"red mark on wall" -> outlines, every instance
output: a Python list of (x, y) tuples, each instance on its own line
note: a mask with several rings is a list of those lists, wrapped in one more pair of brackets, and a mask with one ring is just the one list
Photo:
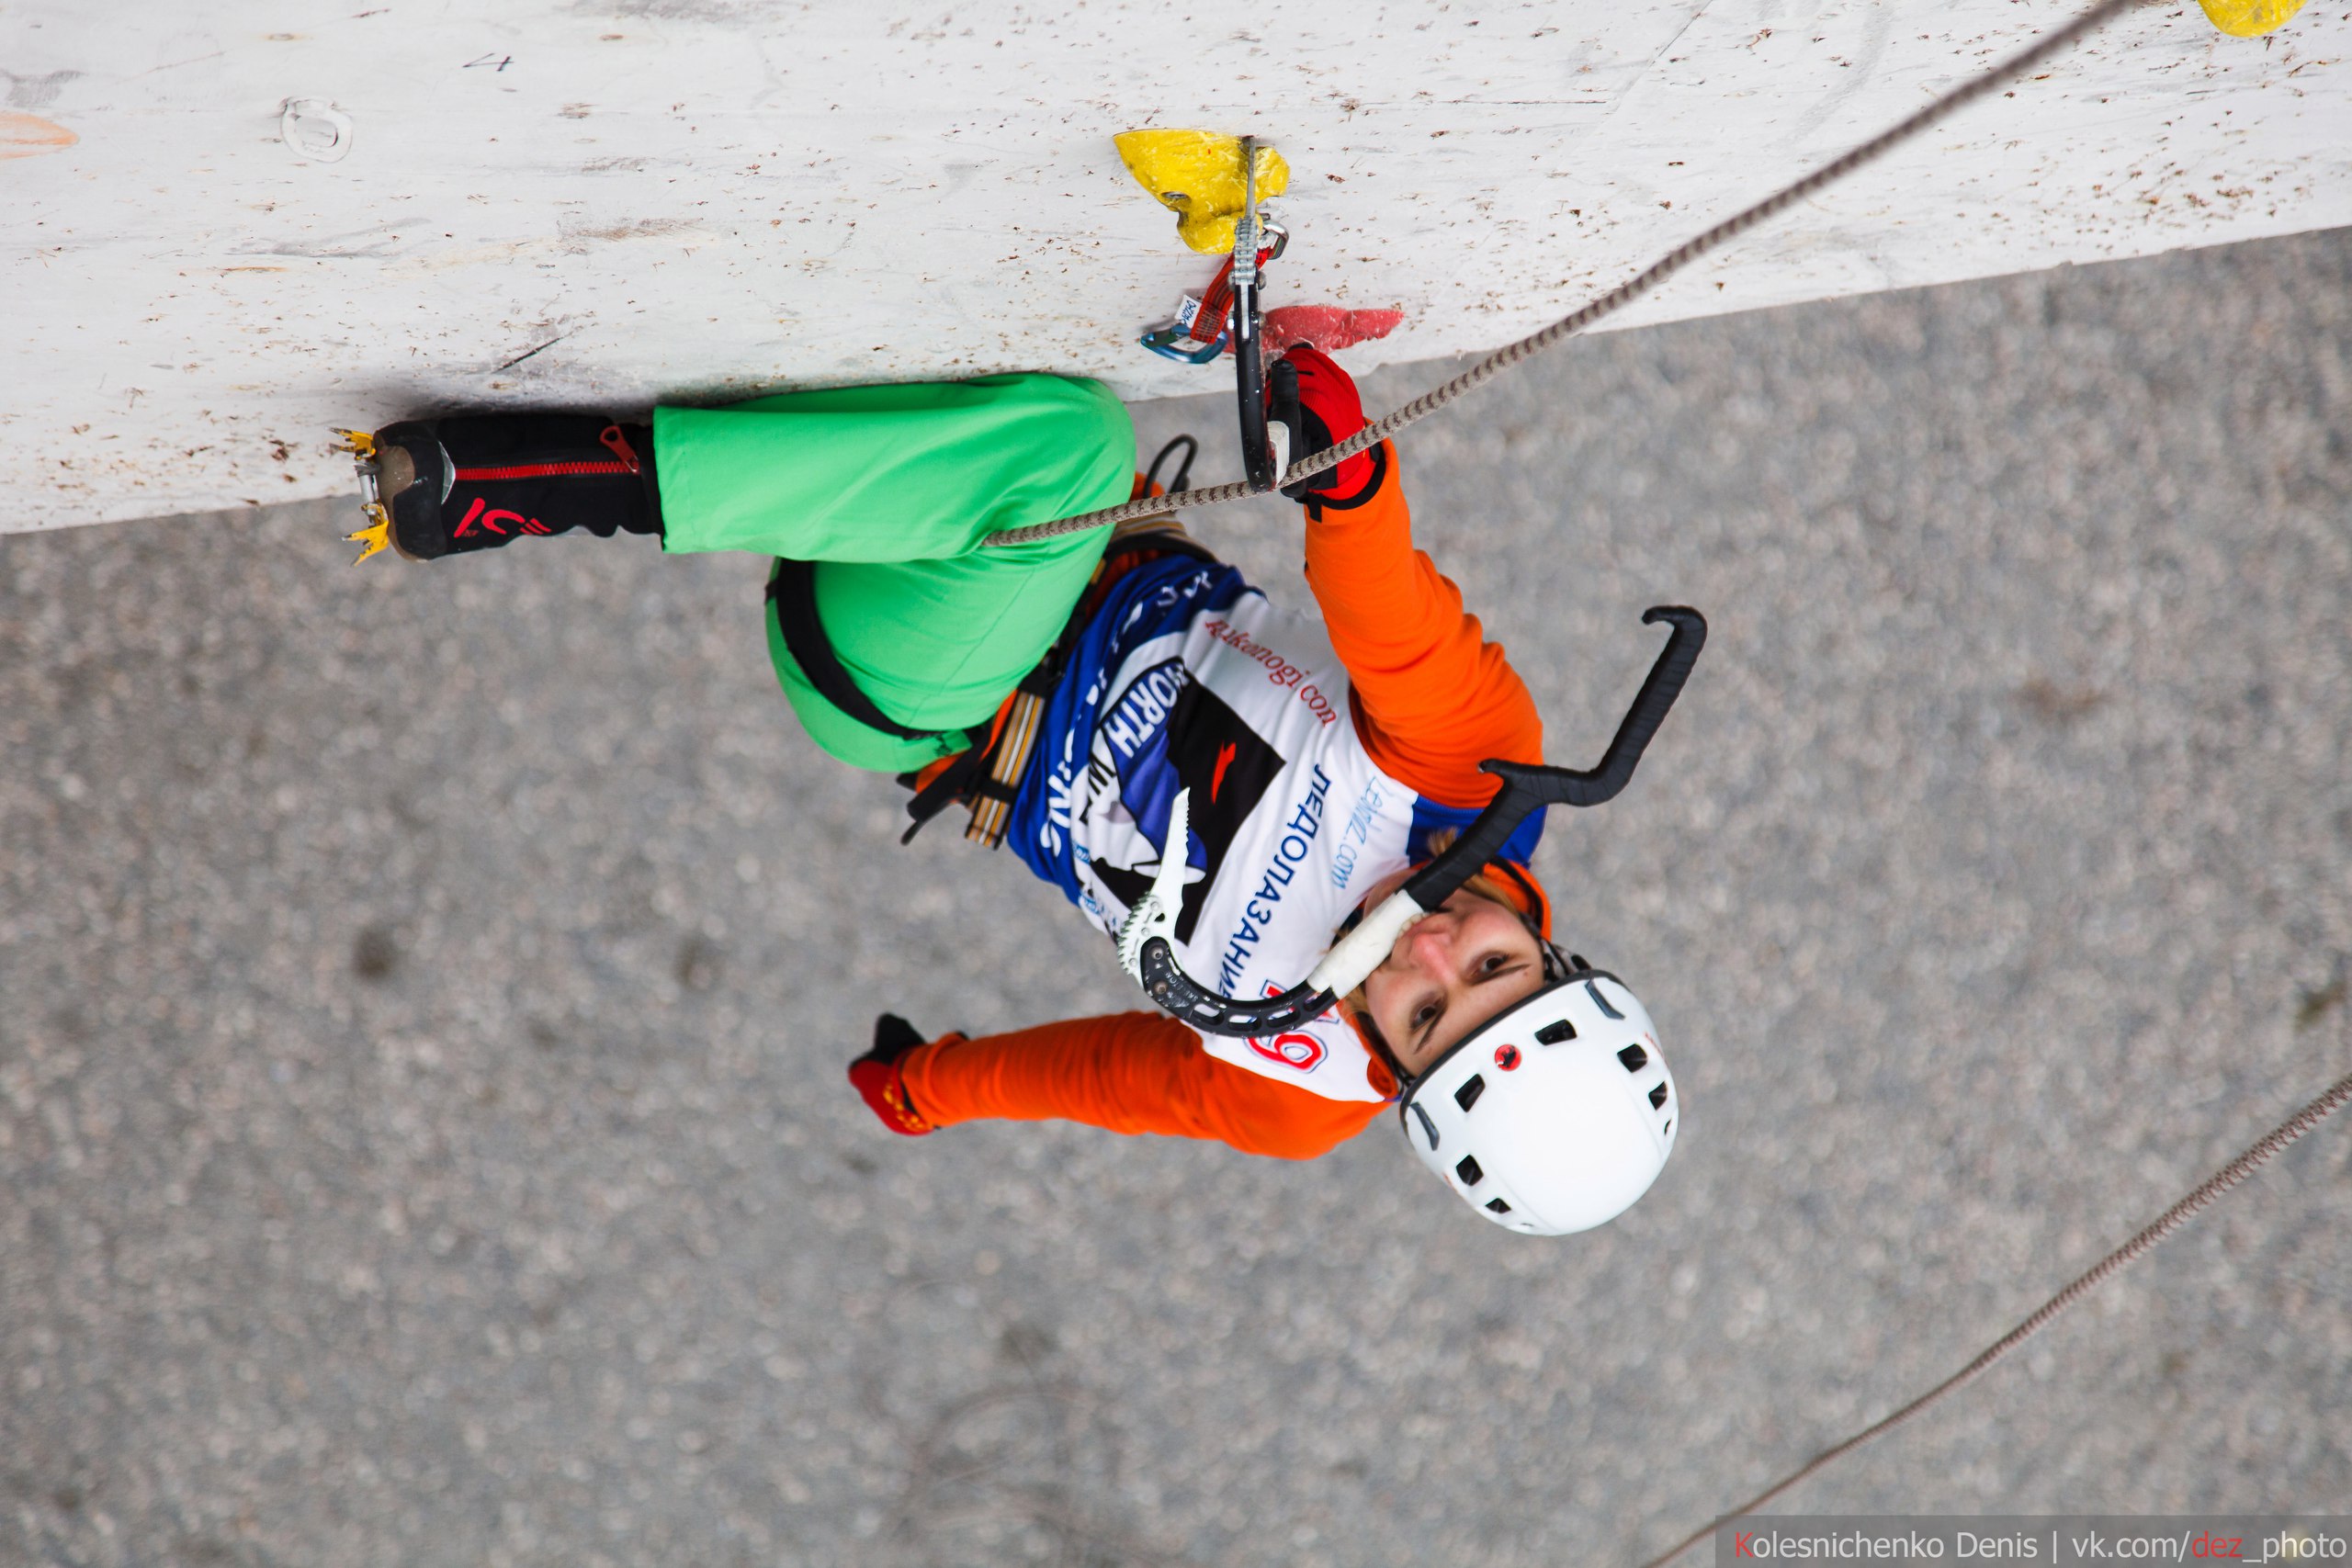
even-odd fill
[(59, 151), (76, 143), (79, 139), (75, 133), (60, 125), (32, 115), (17, 112), (0, 113), (0, 160), (28, 157)]
[(1385, 337), (1402, 322), (1402, 312), (1395, 310), (1347, 310), (1329, 305), (1285, 306), (1268, 312), (1262, 324), (1262, 340), (1279, 349), (1304, 341), (1324, 353), (1332, 354), (1359, 343)]

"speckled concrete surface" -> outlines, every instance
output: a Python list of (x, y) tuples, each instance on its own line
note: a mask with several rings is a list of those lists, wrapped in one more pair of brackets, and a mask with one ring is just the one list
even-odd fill
[[(1039, 885), (943, 831), (895, 847), (896, 791), (822, 761), (771, 690), (749, 559), (662, 560), (640, 540), (554, 542), (430, 569), (345, 570), (340, 513), (298, 509), (0, 539), (0, 1562), (9, 1564), (1554, 1563), (1631, 1561), (1942, 1375), (2351, 1063), (2352, 231), (1650, 331), (1567, 347), (1405, 438), (1423, 536), (1533, 679), (1560, 760), (1589, 761), (1655, 649), (1641, 607), (1687, 600), (1713, 617), (1711, 650), (1632, 791), (1604, 813), (1555, 825), (1540, 858), (1574, 943), (1636, 983), (1659, 1016), (1690, 1109), (1674, 1166), (1629, 1218), (1589, 1238), (1533, 1243), (1477, 1224), (1379, 1129), (1310, 1166), (1065, 1126), (982, 1126), (903, 1143), (876, 1128), (839, 1077), (879, 1004), (941, 1029), (1131, 1005), (1104, 948)], [(1959, 1400), (1801, 1489), (1804, 1511), (2329, 1509), (2352, 1495), (2352, 1128), (2330, 1126)], [(1277, 592), (1297, 595), (1295, 528), (1269, 507), (1202, 525)], [(1147, 440), (1191, 412), (1222, 451), (1224, 403), (1140, 410)], [(1372, 382), (1381, 408), (1437, 376), (1428, 366)]]

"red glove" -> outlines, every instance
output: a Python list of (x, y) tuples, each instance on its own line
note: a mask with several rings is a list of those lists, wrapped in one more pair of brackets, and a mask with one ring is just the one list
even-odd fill
[(892, 1132), (910, 1136), (924, 1135), (935, 1128), (916, 1108), (898, 1065), (910, 1051), (925, 1043), (921, 1033), (903, 1019), (885, 1012), (876, 1019), (873, 1048), (848, 1066), (848, 1079), (883, 1124)]
[[(1365, 425), (1359, 392), (1346, 371), (1313, 346), (1300, 342), (1288, 349), (1269, 377), (1273, 418), (1291, 426), (1291, 459), (1295, 462), (1358, 434)], [(1385, 462), (1376, 446), (1283, 491), (1293, 500), (1347, 508), (1361, 504), (1377, 486)]]

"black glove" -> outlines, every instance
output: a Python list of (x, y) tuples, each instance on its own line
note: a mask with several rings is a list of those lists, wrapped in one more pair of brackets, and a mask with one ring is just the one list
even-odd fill
[(925, 1043), (922, 1035), (902, 1018), (886, 1012), (876, 1019), (872, 1047), (848, 1066), (848, 1079), (886, 1128), (907, 1136), (922, 1135), (934, 1130), (931, 1122), (916, 1109), (898, 1064), (912, 1049)]

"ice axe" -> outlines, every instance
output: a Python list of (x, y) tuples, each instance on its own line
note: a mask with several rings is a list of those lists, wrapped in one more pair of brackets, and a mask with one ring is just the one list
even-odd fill
[(1287, 429), (1270, 423), (1261, 341), (1261, 305), (1258, 259), (1261, 223), (1256, 206), (1256, 138), (1245, 135), (1240, 140), (1245, 185), (1245, 209), (1236, 223), (1229, 282), (1232, 290), (1231, 341), (1235, 361), (1241, 444), (1247, 482), (1253, 492), (1267, 492), (1288, 466)]
[(1527, 817), (1546, 805), (1592, 807), (1620, 794), (1686, 682), (1706, 638), (1706, 621), (1694, 608), (1658, 605), (1644, 613), (1643, 624), (1668, 623), (1671, 632), (1598, 766), (1582, 771), (1488, 759), (1480, 768), (1503, 781), (1495, 797), (1453, 845), (1416, 873), (1329, 949), (1306, 978), (1276, 997), (1252, 1001), (1222, 996), (1186, 976), (1175, 956), (1174, 930), (1184, 885), (1189, 828), (1187, 789), (1175, 799), (1158, 873), (1149, 890), (1129, 911), (1117, 937), (1121, 963), (1163, 1010), (1205, 1033), (1241, 1037), (1276, 1033), (1313, 1019), (1359, 986), (1389, 954), (1403, 931), (1443, 902), (1490, 861)]

